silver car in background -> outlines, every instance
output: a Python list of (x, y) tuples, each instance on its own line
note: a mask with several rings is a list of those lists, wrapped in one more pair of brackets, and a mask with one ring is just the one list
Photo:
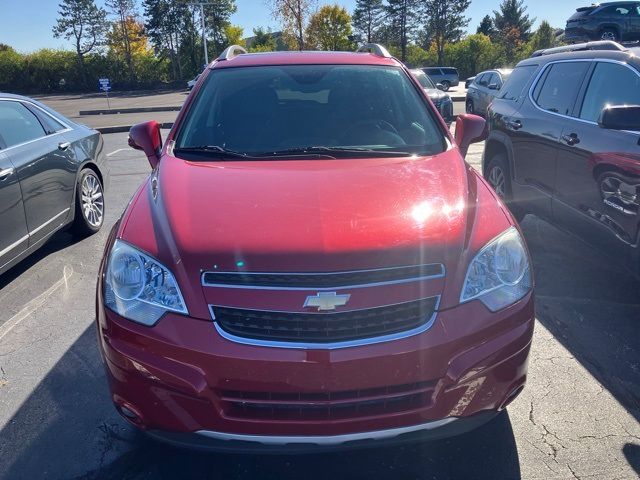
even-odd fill
[(467, 89), (466, 100), (466, 113), (479, 115), (484, 117), (489, 106), (512, 72), (512, 69), (496, 69), (482, 72), (477, 75)]
[(441, 89), (443, 88), (441, 84), (436, 84), (420, 69), (412, 69), (411, 72), (416, 78), (431, 100), (445, 121), (449, 125), (453, 120), (453, 105), (451, 97)]

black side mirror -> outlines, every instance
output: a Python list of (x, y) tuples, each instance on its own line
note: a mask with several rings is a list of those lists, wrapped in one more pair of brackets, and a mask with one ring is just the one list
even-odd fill
[(640, 131), (640, 105), (633, 105), (627, 106), (623, 105), (621, 106), (613, 106), (605, 107), (601, 113), (598, 120), (598, 124), (601, 128), (615, 130), (619, 130)]

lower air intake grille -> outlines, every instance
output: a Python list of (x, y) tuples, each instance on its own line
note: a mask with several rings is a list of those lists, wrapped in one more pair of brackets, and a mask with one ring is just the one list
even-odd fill
[(415, 329), (428, 323), (432, 318), (437, 306), (437, 296), (416, 301), (362, 310), (333, 313), (288, 313), (250, 310), (235, 308), (212, 306), (212, 312), (215, 320), (221, 329), (230, 334), (249, 339), (286, 342), (327, 343), (364, 339), (399, 333)]

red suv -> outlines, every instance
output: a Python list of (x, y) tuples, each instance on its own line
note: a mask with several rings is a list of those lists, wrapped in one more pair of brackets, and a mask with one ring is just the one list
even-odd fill
[(153, 168), (109, 236), (99, 275), (96, 304), (99, 339), (115, 408), (130, 422), (164, 441), (221, 449), (279, 448), (297, 449), (357, 446), (458, 434), (485, 423), (517, 396), (525, 382), (534, 322), (532, 279), (528, 251), (513, 217), (482, 177), (462, 160), (470, 142), (482, 140), (485, 120), (471, 115), (458, 118), (455, 141), (424, 91), (405, 67), (379, 46), (368, 46), (369, 52), (248, 54), (232, 46), (203, 73), (163, 145), (155, 121), (132, 127), (129, 144), (144, 151)]

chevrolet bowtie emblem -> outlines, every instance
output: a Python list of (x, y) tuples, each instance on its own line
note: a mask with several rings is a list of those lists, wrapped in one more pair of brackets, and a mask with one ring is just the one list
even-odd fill
[(346, 305), (350, 298), (350, 294), (345, 294), (339, 295), (335, 292), (320, 292), (313, 296), (307, 296), (303, 307), (314, 307), (318, 309), (318, 311), (326, 311), (335, 310), (337, 306), (342, 306)]

